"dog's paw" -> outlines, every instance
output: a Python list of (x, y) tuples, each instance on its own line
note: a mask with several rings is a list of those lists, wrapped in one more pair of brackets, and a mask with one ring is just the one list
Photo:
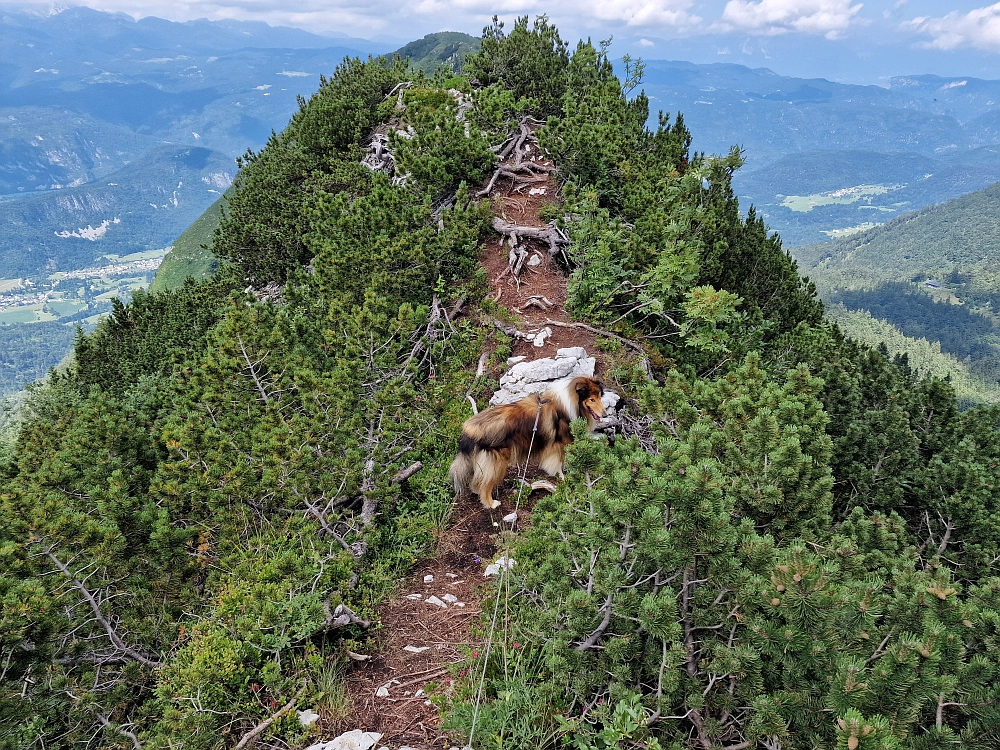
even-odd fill
[(500, 501), (495, 499), (491, 499), (488, 501), (483, 501), (484, 507), (491, 510), (498, 508), (500, 505)]

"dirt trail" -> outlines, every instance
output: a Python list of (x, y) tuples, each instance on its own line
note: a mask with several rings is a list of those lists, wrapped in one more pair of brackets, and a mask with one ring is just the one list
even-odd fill
[[(448, 691), (456, 667), (470, 651), (481, 645), (476, 631), (487, 588), (483, 568), (497, 555), (496, 538), (503, 515), (513, 509), (513, 482), (509, 481), (501, 489), (501, 507), (494, 511), (485, 510), (471, 493), (464, 493), (456, 502), (447, 528), (438, 541), (437, 555), (423, 562), (401, 583), (399, 593), (384, 605), (374, 634), (381, 651), (355, 666), (348, 678), (348, 690), (353, 708), (348, 718), (329, 728), (333, 733), (357, 729), (382, 733), (383, 737), (376, 747), (426, 749), (458, 746), (441, 731), (437, 708), (427, 700), (426, 689), (436, 692)], [(566, 323), (567, 277), (557, 261), (549, 256), (547, 243), (522, 238), (524, 245), (542, 260), (536, 267), (525, 264), (517, 280), (508, 270), (508, 248), (503, 237), (493, 235), (484, 243), (479, 260), (487, 271), (492, 298), (520, 316), (519, 331), (534, 331), (545, 327), (547, 319)], [(558, 184), (552, 173), (543, 179), (514, 187), (509, 178), (499, 178), (491, 195), (495, 214), (518, 225), (544, 227), (540, 212), (545, 205), (558, 201)], [(603, 365), (590, 331), (552, 326), (553, 335), (539, 348), (529, 341), (516, 340), (513, 355), (535, 359), (552, 356), (562, 347), (582, 346), (597, 359), (598, 375)], [(529, 141), (523, 156), (542, 166), (552, 166)], [(524, 306), (534, 295), (542, 295), (554, 304), (548, 311)], [(521, 507), (527, 512), (532, 503), (524, 496)], [(525, 511), (518, 520), (522, 528), (529, 515)], [(516, 475), (512, 467), (507, 480)], [(435, 596), (441, 604), (427, 600)]]

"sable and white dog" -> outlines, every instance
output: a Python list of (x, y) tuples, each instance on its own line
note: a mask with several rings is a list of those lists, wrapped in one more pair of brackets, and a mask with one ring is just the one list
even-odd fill
[(499, 506), (499, 501), (493, 499), (493, 491), (503, 480), (509, 466), (513, 463), (522, 463), (527, 459), (529, 449), (541, 468), (550, 475), (562, 475), (565, 447), (573, 441), (569, 423), (582, 416), (586, 418), (589, 430), (593, 430), (605, 413), (602, 402), (603, 386), (599, 381), (588, 377), (577, 377), (564, 386), (546, 391), (540, 395), (532, 395), (512, 404), (492, 407), (468, 419), (463, 425), (458, 454), (451, 464), (449, 472), (458, 493), (469, 487), (477, 493), (483, 505), (491, 509)]

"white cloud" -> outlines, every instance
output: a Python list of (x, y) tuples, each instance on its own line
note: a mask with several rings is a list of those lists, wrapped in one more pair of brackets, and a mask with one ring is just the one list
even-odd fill
[[(154, 16), (179, 21), (207, 18), (211, 20), (246, 20), (261, 21), (278, 26), (291, 26), (319, 33), (340, 32), (367, 38), (383, 33), (401, 37), (410, 37), (444, 29), (463, 30), (477, 35), (495, 13), (506, 20), (508, 30), (516, 16), (545, 14), (557, 25), (565, 38), (581, 35), (611, 33), (618, 28), (655, 28), (658, 32), (689, 31), (702, 27), (703, 19), (691, 12), (696, 0), (414, 0), (406, 4), (387, 0), (298, 0), (292, 5), (276, 0), (75, 0), (81, 4), (111, 12), (124, 12), (136, 17)], [(26, 0), (46, 4), (52, 0)]]
[(531, 15), (546, 14), (558, 24), (560, 19), (588, 22), (596, 21), (631, 27), (644, 27), (649, 26), (683, 28), (693, 27), (701, 23), (702, 19), (688, 12), (694, 0), (451, 0), (419, 0), (411, 6), (415, 14), (428, 15), (447, 13), (464, 12), (476, 18), (487, 19), (495, 13), (499, 15)]
[(932, 37), (927, 46), (943, 50), (950, 50), (962, 47), (972, 47), (993, 51), (1000, 50), (1000, 2), (992, 5), (962, 13), (958, 11), (954, 11), (942, 17), (918, 17), (904, 23), (903, 27), (922, 35)]
[(722, 27), (771, 34), (794, 32), (824, 35), (829, 38), (835, 38), (859, 21), (857, 15), (863, 7), (860, 3), (852, 5), (852, 0), (734, 0), (728, 0), (722, 18)]

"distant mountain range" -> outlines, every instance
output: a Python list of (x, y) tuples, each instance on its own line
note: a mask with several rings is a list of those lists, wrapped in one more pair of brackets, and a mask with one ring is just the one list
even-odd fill
[[(152, 276), (144, 270), (219, 198), (236, 174), (235, 157), (263, 146), (272, 130), (281, 130), (298, 107), (298, 96), (309, 96), (346, 56), (387, 53), (394, 45), (241, 22), (173, 22), (72, 8), (55, 13), (0, 11), (0, 212), (8, 230), (0, 239), (0, 323), (89, 320), (113, 293), (122, 293)], [(753, 203), (790, 248), (858, 234), (914, 210), (978, 190), (1000, 180), (1000, 82), (972, 77), (905, 76), (888, 79), (883, 86), (842, 84), (819, 78), (795, 78), (737, 64), (647, 60), (643, 87), (650, 98), (654, 124), (657, 110), (685, 114), (697, 150), (720, 154), (739, 144), (748, 162), (733, 182), (745, 210)], [(474, 36), (444, 31), (410, 43), (398, 51), (425, 72), (457, 64), (480, 43)], [(179, 244), (185, 262), (169, 261), (164, 278), (176, 283), (188, 269), (209, 269), (212, 263), (199, 253), (217, 211), (210, 212)], [(118, 268), (122, 273), (100, 285), (88, 282), (78, 303), (60, 292), (52, 276), (88, 268)], [(643, 54), (684, 53), (685, 45), (656, 45)]]
[(1000, 178), (1000, 81), (920, 75), (890, 79), (887, 87), (835, 83), (827, 80), (791, 78), (770, 71), (729, 64), (697, 65), (685, 62), (648, 61), (643, 87), (650, 97), (652, 111), (682, 112), (694, 135), (693, 148), (710, 153), (725, 153), (733, 144), (742, 146), (748, 163), (734, 181), (744, 207), (753, 203), (789, 246), (824, 241), (984, 187)]
[(0, 394), (16, 391), (64, 357), (78, 323), (86, 326), (110, 307), (112, 297), (127, 297), (131, 290), (149, 283), (167, 247), (226, 190), (236, 173), (236, 156), (263, 146), (273, 129), (280, 130), (298, 107), (298, 98), (318, 89), (321, 74), (330, 74), (344, 57), (388, 52), (393, 46), (343, 37), (334, 39), (258, 23), (196, 21), (184, 24), (105, 13), (77, 7), (58, 12), (0, 9), (0, 219), (6, 229), (0, 239)]

